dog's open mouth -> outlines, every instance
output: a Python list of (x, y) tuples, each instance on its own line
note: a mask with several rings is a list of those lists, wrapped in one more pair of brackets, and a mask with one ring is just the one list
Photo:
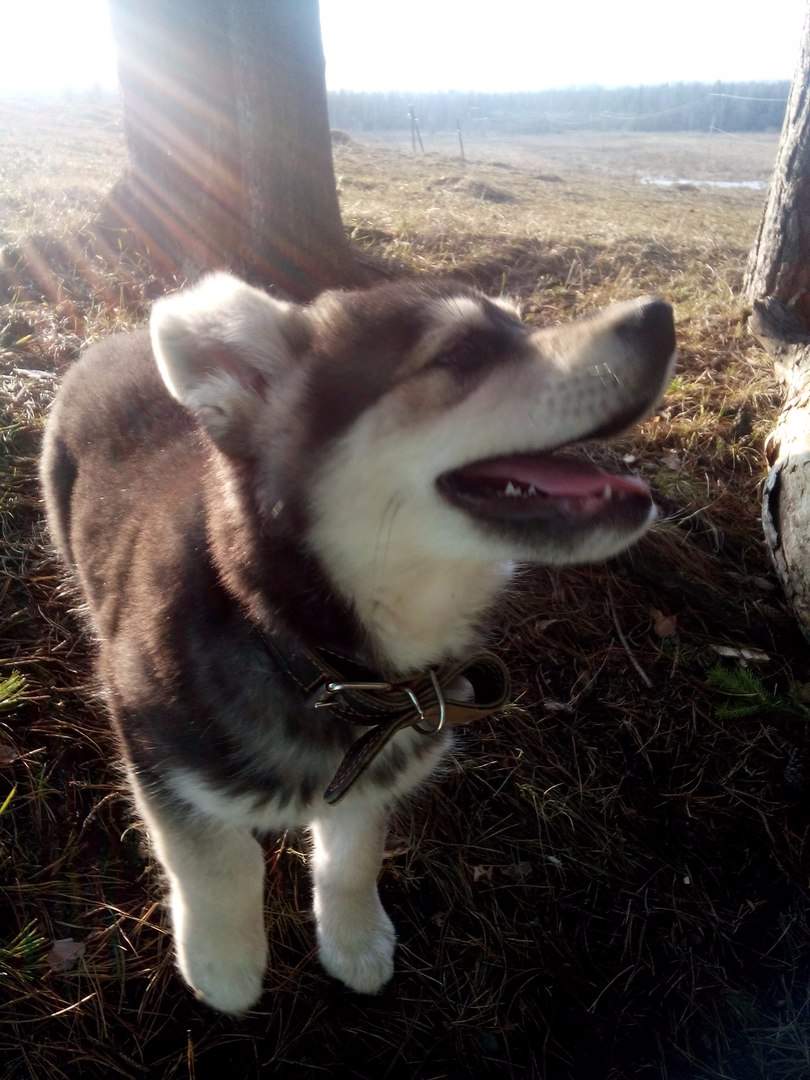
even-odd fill
[(439, 489), (447, 500), (474, 516), (490, 520), (522, 522), (567, 521), (574, 525), (598, 524), (607, 519), (612, 524), (624, 523), (631, 527), (649, 518), (654, 507), (648, 485), (637, 476), (611, 474), (584, 460), (561, 453), (539, 453), (506, 456), (478, 461), (442, 475), (437, 482)]

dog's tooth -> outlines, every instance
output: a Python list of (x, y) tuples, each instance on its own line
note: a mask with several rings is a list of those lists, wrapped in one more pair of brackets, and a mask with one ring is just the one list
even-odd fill
[(534, 485), (533, 484), (529, 486), (528, 494), (531, 496), (535, 496), (537, 495), (537, 491)]
[(602, 499), (609, 500), (612, 496), (612, 489), (610, 485), (605, 485), (602, 492)]
[(509, 480), (504, 490), (504, 494), (508, 496), (516, 496), (520, 495), (520, 490)]

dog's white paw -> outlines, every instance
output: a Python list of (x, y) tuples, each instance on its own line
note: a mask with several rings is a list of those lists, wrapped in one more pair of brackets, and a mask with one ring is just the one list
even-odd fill
[(337, 928), (331, 931), (319, 926), (318, 934), (320, 962), (326, 971), (354, 991), (365, 994), (376, 994), (391, 978), (394, 970), (393, 959), (396, 941), (394, 927), (385, 912), (381, 910), (374, 922), (367, 926), (357, 927), (351, 932)]
[(267, 947), (265, 938), (236, 933), (226, 934), (221, 930), (215, 935), (178, 944), (178, 965), (184, 978), (199, 999), (218, 1011), (234, 1014), (242, 1013), (254, 1006), (261, 997), (264, 976), (267, 965)]

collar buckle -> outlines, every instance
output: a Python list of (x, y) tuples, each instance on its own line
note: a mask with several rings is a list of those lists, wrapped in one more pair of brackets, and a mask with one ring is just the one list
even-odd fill
[(361, 681), (351, 682), (329, 681), (318, 699), (314, 704), (315, 709), (331, 708), (340, 705), (337, 695), (355, 692), (385, 693), (397, 690), (405, 694), (410, 701), (415, 711), (417, 719), (410, 725), (423, 735), (436, 735), (444, 728), (446, 715), (446, 703), (442, 689), (434, 669), (430, 668), (428, 672), (438, 709), (438, 719), (434, 726), (426, 726), (426, 713), (414, 689), (406, 684), (397, 686), (388, 682)]
[(334, 695), (346, 692), (358, 691), (387, 692), (393, 689), (393, 684), (385, 682), (344, 682), (330, 681), (322, 692), (321, 699), (314, 704), (314, 709), (320, 709), (333, 707), (339, 704)]

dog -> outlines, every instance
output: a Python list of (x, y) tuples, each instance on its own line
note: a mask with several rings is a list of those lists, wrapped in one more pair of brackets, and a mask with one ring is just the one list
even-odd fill
[(396, 933), (376, 893), (389, 807), (429, 778), (450, 746), (452, 725), (499, 708), (509, 695), (497, 659), (483, 651), (487, 622), (517, 563), (572, 564), (607, 559), (640, 538), (656, 515), (650, 492), (641, 478), (606, 474), (573, 445), (622, 433), (652, 412), (671, 375), (676, 347), (672, 309), (657, 297), (617, 304), (594, 317), (540, 330), (524, 323), (513, 305), (452, 281), (415, 280), (322, 295), (306, 307), (285, 302), (222, 272), (154, 303), (149, 328), (114, 336), (89, 348), (64, 378), (45, 427), (41, 475), (50, 534), (80, 588), (98, 646), (98, 670), (136, 805), (166, 876), (178, 968), (194, 994), (219, 1011), (239, 1014), (258, 1002), (268, 958), (263, 909), (264, 858), (256, 835), (299, 825), (311, 830), (314, 910), (320, 959), (325, 970), (356, 992), (375, 993), (392, 977)]

